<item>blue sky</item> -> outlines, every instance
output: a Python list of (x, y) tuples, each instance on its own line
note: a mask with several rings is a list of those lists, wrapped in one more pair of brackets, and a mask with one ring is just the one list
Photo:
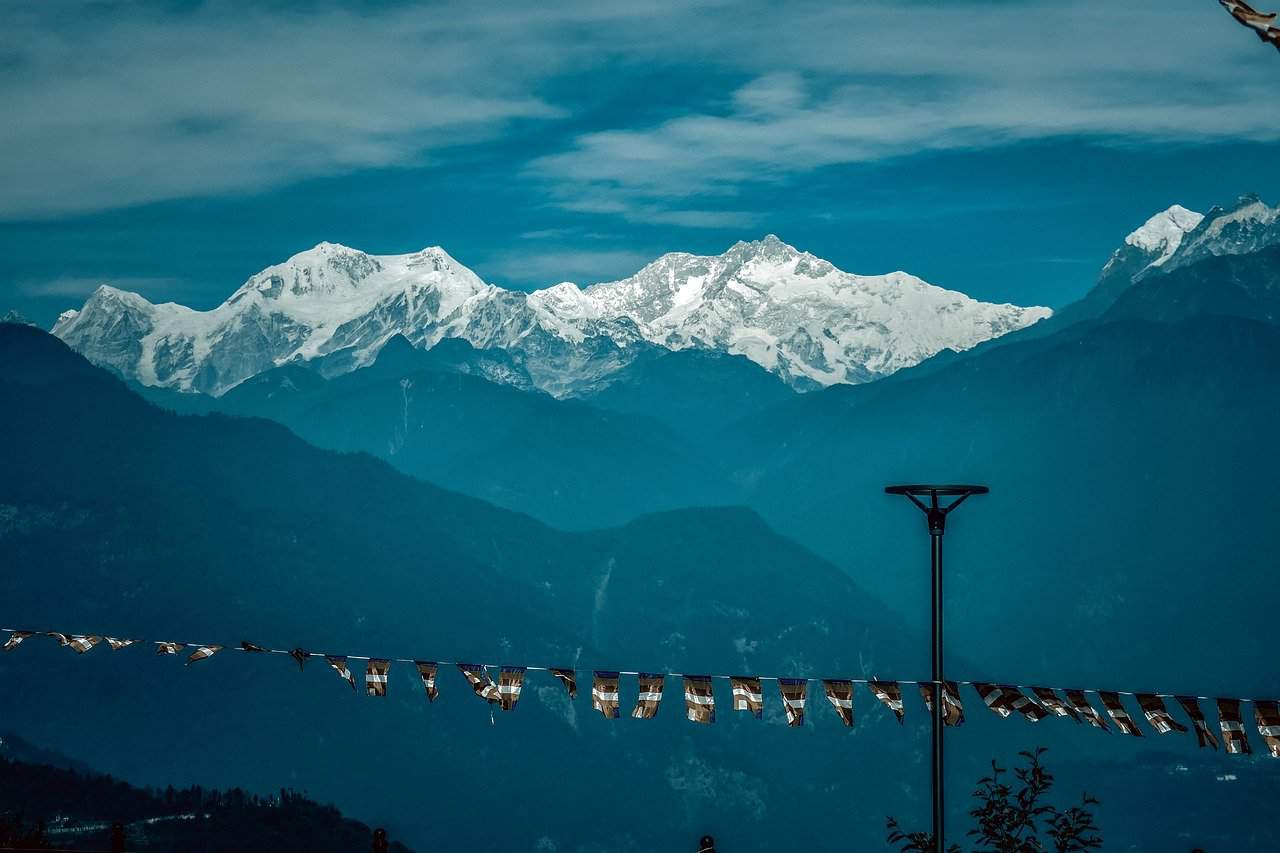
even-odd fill
[(712, 3), (601, 0), (504, 7), (470, 3), (337, 5), (141, 3), (8, 4), (0, 46), (0, 310), (15, 307), (45, 326), (102, 282), (199, 307), (212, 307), (255, 271), (325, 239), (384, 254), (440, 244), (488, 281), (526, 289), (571, 279), (582, 284), (626, 275), (665, 250), (713, 253), (770, 231), (855, 273), (902, 269), (984, 299), (1057, 306), (1082, 295), (1110, 250), (1149, 215), (1177, 201), (1200, 211), (1249, 191), (1280, 201), (1280, 55), (1234, 23), (1213, 0), (1152, 2)]

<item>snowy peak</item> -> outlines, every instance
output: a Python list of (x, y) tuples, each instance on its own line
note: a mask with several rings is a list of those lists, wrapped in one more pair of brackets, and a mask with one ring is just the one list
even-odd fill
[(1150, 218), (1139, 228), (1126, 237), (1125, 243), (1146, 253), (1156, 255), (1156, 259), (1149, 263), (1153, 266), (1159, 266), (1169, 259), (1177, 250), (1185, 235), (1196, 228), (1204, 218), (1204, 215), (1176, 204)]
[(703, 256), (679, 253), (665, 255), (627, 279), (593, 285), (584, 291), (603, 316), (625, 316), (638, 323), (646, 339), (671, 349), (702, 348), (744, 355), (798, 387), (869, 381), (914, 364), (944, 349), (962, 350), (1050, 315), (1049, 309), (990, 305), (934, 286), (904, 272), (865, 277), (844, 272), (827, 262), (769, 235), (760, 240), (736, 243), (721, 255)]
[(1228, 208), (1214, 207), (1182, 240), (1170, 259), (1163, 265), (1166, 270), (1172, 270), (1212, 256), (1236, 255), (1251, 253), (1280, 242), (1280, 207), (1270, 207), (1257, 196), (1250, 194), (1241, 197)]
[(506, 350), (526, 381), (549, 393), (564, 397), (595, 387), (650, 347), (705, 349), (744, 355), (798, 388), (875, 379), (921, 361), (943, 349), (961, 350), (1049, 316), (1049, 309), (985, 304), (903, 273), (872, 276), (852, 275), (771, 235), (736, 244), (718, 256), (666, 253), (629, 278), (580, 288), (569, 281), (526, 294), (489, 285), (437, 246), (402, 255), (374, 255), (326, 241), (253, 275), (222, 304), (209, 312), (151, 302), (107, 286), (60, 320), (54, 332), (84, 354), (142, 382), (218, 394), (276, 365), (322, 358), (324, 370), (348, 370), (370, 364), (384, 345), (430, 348), (447, 339), (460, 339), (481, 350)]

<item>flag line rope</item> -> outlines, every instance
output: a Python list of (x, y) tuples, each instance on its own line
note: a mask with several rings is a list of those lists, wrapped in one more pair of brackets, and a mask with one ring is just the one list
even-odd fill
[[(460, 666), (461, 662), (453, 661), (355, 655), (337, 655), (300, 649), (294, 651), (270, 648), (247, 649), (237, 645), (225, 645), (213, 643), (192, 643), (176, 641), (160, 641), (130, 638), (134, 644), (169, 642), (191, 649), (220, 646), (220, 650), (259, 654), (266, 653), (294, 657), (296, 652), (312, 658), (342, 657), (348, 660), (376, 660), (412, 664), (427, 662), (445, 666)], [(861, 678), (827, 678), (804, 676), (756, 676), (743, 673), (731, 675), (697, 673), (693, 675), (726, 681), (746, 677), (773, 682), (783, 679), (796, 678), (819, 681), (846, 681), (859, 684), (870, 684), (884, 682), (913, 685), (933, 685), (939, 683), (931, 680)], [(1076, 690), (1089, 694), (1113, 693), (1124, 696), (1152, 695), (1162, 698), (1190, 698), (1203, 701), (1212, 701), (1223, 697), (1183, 693), (1148, 691), (1109, 690), (1098, 688), (1072, 688), (1016, 683), (1016, 686), (1038, 686), (1057, 691)], [(552, 672), (556, 670), (578, 673), (615, 672), (619, 675), (639, 676), (643, 671), (601, 669), (578, 666), (556, 667), (528, 665), (521, 667), (528, 671)], [(57, 633), (73, 638), (94, 636), (105, 637), (109, 635), (43, 631), (0, 627), (0, 631), (35, 636), (47, 636)], [(958, 685), (971, 686), (990, 683), (1015, 685), (1015, 682), (982, 682), (958, 679), (946, 679)], [(468, 663), (486, 669), (498, 669), (512, 664)], [(683, 678), (691, 674), (678, 672), (663, 672), (674, 678)], [(1240, 700), (1253, 702), (1259, 700), (1246, 698)]]

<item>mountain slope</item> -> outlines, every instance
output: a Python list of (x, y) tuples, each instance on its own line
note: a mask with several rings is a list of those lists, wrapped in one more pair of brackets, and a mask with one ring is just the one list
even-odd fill
[(637, 359), (611, 377), (608, 385), (583, 397), (591, 405), (612, 411), (659, 419), (682, 436), (700, 437), (794, 397), (794, 393), (774, 375), (742, 356), (728, 355), (710, 350), (686, 349), (672, 352), (663, 351)]
[[(999, 347), (1048, 337), (1070, 327), (1098, 321), (1139, 282), (1173, 276), (1176, 282), (1190, 280), (1176, 272), (1207, 259), (1252, 255), (1280, 243), (1280, 207), (1270, 208), (1255, 195), (1244, 195), (1227, 208), (1214, 206), (1206, 216), (1176, 204), (1150, 217), (1142, 226), (1130, 233), (1104, 264), (1094, 285), (1085, 297), (1058, 310), (1051, 318), (984, 343), (962, 353), (944, 352), (920, 364), (907, 378), (914, 378)], [(1201, 295), (1169, 293), (1169, 303), (1195, 302), (1197, 309), (1210, 313), (1254, 316), (1257, 310), (1226, 287), (1208, 288)], [(1153, 306), (1151, 317), (1162, 312)]]
[[(1201, 313), (1143, 318), (1117, 310), (1102, 322), (1079, 325), (1051, 337), (998, 347), (919, 377), (810, 395), (736, 427), (722, 437), (738, 460), (737, 475), (753, 504), (781, 529), (848, 568), (858, 582), (907, 611), (927, 595), (922, 520), (915, 508), (881, 493), (892, 482), (981, 482), (992, 487), (991, 495), (968, 503), (948, 528), (952, 566), (950, 637), (958, 654), (991, 656), (995, 637), (1071, 636), (1070, 652), (1037, 642), (1002, 645), (995, 655), (1011, 671), (1073, 683), (1126, 678), (1144, 683), (1208, 683), (1205, 689), (1270, 692), (1280, 677), (1256, 631), (1269, 620), (1267, 602), (1233, 592), (1266, 583), (1271, 548), (1268, 529), (1276, 498), (1255, 488), (1280, 474), (1269, 436), (1280, 407), (1280, 328), (1254, 319)], [(1170, 656), (1172, 637), (1212, 637), (1212, 645), (1189, 641)], [(1211, 273), (1219, 258), (1186, 268)], [(1163, 288), (1174, 277), (1134, 288)]]
[[(265, 417), (280, 422), (316, 446), (343, 451), (364, 451), (383, 458), (405, 473), (529, 514), (562, 528), (582, 529), (622, 523), (643, 512), (714, 503), (729, 496), (726, 478), (684, 437), (646, 414), (610, 412), (575, 400), (559, 400), (458, 372), (454, 360), (437, 358), (439, 347), (426, 351), (415, 349), (402, 338), (394, 338), (371, 366), (327, 380), (299, 365), (285, 365), (248, 380), (216, 400), (217, 409), (232, 414)], [(766, 373), (762, 375), (785, 396), (792, 393)]]
[(742, 354), (799, 388), (873, 380), (945, 349), (962, 349), (1048, 317), (1048, 309), (981, 303), (900, 272), (877, 277), (850, 275), (771, 236), (757, 242), (739, 243), (719, 257), (667, 254), (628, 279), (579, 289), (569, 282), (525, 295), (486, 284), (437, 246), (407, 255), (376, 256), (326, 242), (252, 276), (221, 305), (207, 312), (173, 304), (153, 305), (140, 296), (103, 286), (77, 311), (64, 312), (53, 332), (92, 360), (140, 383), (220, 394), (253, 375), (291, 361), (327, 358), (335, 370), (367, 365), (389, 338), (401, 334), (416, 346), (430, 348), (446, 338), (461, 338), (480, 349), (504, 349), (532, 385), (560, 397), (587, 392), (654, 346), (677, 350), (692, 347)]
[[(181, 417), (156, 409), (37, 329), (0, 326), (0, 524), (0, 595), (9, 621), (189, 641), (252, 641), (336, 652), (593, 666), (840, 673), (919, 671), (925, 646), (837, 569), (776, 534), (747, 510), (710, 510), (649, 516), (620, 528), (573, 535), (402, 476), (369, 456), (320, 452), (270, 422), (221, 416)], [(880, 792), (873, 777), (846, 773), (849, 765), (898, 769), (915, 736), (879, 711), (864, 715), (861, 730), (895, 732), (894, 738), (852, 738), (814, 702), (814, 726), (800, 733), (786, 729), (774, 698), (769, 721), (739, 720), (726, 711), (716, 727), (693, 729), (680, 714), (678, 684), (670, 684), (661, 716), (649, 724), (593, 716), (584, 695), (571, 705), (546, 673), (531, 673), (519, 708), (494, 720), (454, 671), (440, 673), (441, 700), (428, 706), (415, 673), (396, 663), (385, 701), (355, 695), (320, 661), (301, 671), (286, 657), (221, 654), (193, 668), (138, 648), (73, 655), (44, 637), (0, 657), (0, 674), (14, 695), (32, 697), (6, 710), (6, 726), (116, 775), (150, 784), (240, 785), (261, 791), (286, 780), (421, 849), (496, 849), (513, 845), (586, 853), (607, 837), (610, 850), (676, 849), (706, 830), (737, 846), (822, 843), (828, 814), (837, 808), (851, 821), (850, 838), (877, 842), (884, 812), (914, 813), (922, 802), (911, 784)], [(776, 773), (789, 760), (813, 766), (800, 776)], [(486, 813), (480, 837), (474, 822), (451, 816)], [(623, 702), (634, 702), (634, 683), (624, 681)], [(600, 782), (625, 779), (625, 791)]]

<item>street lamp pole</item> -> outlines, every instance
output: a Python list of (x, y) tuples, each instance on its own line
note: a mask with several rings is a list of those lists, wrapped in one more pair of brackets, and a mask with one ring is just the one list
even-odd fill
[[(932, 784), (933, 834), (935, 850), (941, 853), (945, 850), (944, 773), (943, 724), (944, 714), (943, 579), (943, 540), (947, 515), (971, 496), (989, 493), (988, 487), (973, 485), (912, 485), (886, 486), (885, 493), (893, 495), (905, 495), (925, 514), (931, 543), (932, 605), (932, 669), (931, 680), (933, 684), (932, 721)], [(940, 498), (955, 498), (945, 506), (940, 504)]]

